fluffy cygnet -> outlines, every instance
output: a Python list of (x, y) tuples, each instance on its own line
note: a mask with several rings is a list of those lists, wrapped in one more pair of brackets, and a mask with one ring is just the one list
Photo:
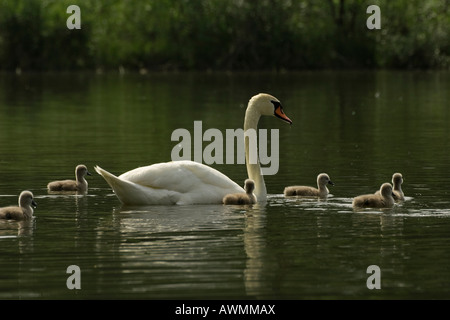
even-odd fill
[(32, 192), (28, 191), (22, 191), (19, 197), (19, 206), (12, 206), (0, 208), (0, 219), (15, 220), (26, 220), (31, 218), (33, 214), (33, 206), (38, 207), (34, 200)]
[(353, 207), (358, 208), (389, 208), (393, 207), (395, 202), (393, 196), (393, 190), (391, 184), (387, 183), (383, 183), (381, 186), (378, 194), (371, 194), (361, 195), (354, 198), (352, 203)]
[[(402, 190), (401, 186), (403, 182), (403, 178), (401, 173), (394, 173), (392, 177), (393, 191), (393, 197), (395, 201), (404, 201), (405, 199), (404, 194)], [(379, 194), (380, 193), (379, 189), (375, 194)]]
[(317, 176), (317, 184), (318, 188), (307, 186), (291, 186), (285, 187), (284, 192), (284, 196), (298, 196), (315, 197), (319, 197), (324, 198), (328, 196), (329, 192), (328, 188), (327, 188), (326, 184), (334, 185), (329, 176), (325, 173), (322, 173)]
[(48, 183), (47, 187), (49, 191), (70, 191), (87, 192), (88, 188), (88, 184), (84, 177), (87, 175), (91, 175), (86, 166), (79, 164), (75, 169), (75, 174), (76, 180), (67, 180), (55, 181)]
[(394, 197), (395, 200), (405, 200), (404, 194), (402, 189), (401, 186), (403, 182), (403, 178), (401, 173), (395, 173), (392, 178), (393, 189)]
[(254, 181), (250, 179), (246, 179), (244, 188), (246, 192), (247, 193), (238, 193), (230, 194), (226, 195), (223, 199), (223, 203), (227, 205), (238, 205), (253, 204), (257, 201), (256, 197), (253, 193), (254, 189), (255, 189), (255, 185)]

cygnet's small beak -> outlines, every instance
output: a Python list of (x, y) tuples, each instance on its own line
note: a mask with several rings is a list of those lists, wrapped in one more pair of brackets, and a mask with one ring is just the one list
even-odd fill
[(287, 123), (292, 124), (292, 120), (289, 119), (289, 117), (287, 117), (282, 108), (280, 104), (275, 110), (274, 115), (284, 121), (289, 122)]
[(329, 179), (328, 184), (334, 185), (332, 186), (336, 185), (330, 180)]
[(32, 201), (32, 205), (35, 209), (37, 207), (37, 203), (33, 200)]
[(92, 176), (92, 175), (88, 170), (86, 173), (87, 175)]

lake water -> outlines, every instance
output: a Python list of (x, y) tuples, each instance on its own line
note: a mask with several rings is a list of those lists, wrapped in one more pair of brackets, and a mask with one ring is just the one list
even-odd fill
[[(0, 299), (450, 299), (450, 72), (326, 72), (278, 74), (262, 73), (252, 74), (44, 74), (0, 75), (0, 206), (16, 204), (19, 192), (28, 188), (34, 193), (38, 206), (31, 222), (0, 221)], [(168, 161), (176, 142), (170, 140), (176, 128), (185, 128), (193, 133), (194, 121), (202, 121), (203, 132), (210, 127), (221, 130), (242, 128), (247, 99), (258, 92), (268, 92), (280, 99), (288, 116), (293, 120), (292, 127), (274, 118), (262, 117), (258, 128), (279, 129), (280, 166), (277, 174), (265, 177), (269, 196), (267, 203), (247, 207), (213, 205), (123, 207), (104, 180), (93, 170), (96, 164), (117, 175), (143, 165)], [(391, 209), (354, 211), (350, 204), (355, 195), (375, 192), (383, 182), (390, 182), (393, 172), (402, 172), (404, 179), (403, 187), (407, 200)], [(87, 164), (91, 174), (88, 195), (48, 194), (46, 188), (48, 181), (74, 178), (74, 167), (80, 163)], [(286, 198), (282, 194), (285, 186), (294, 184), (315, 185), (317, 173), (327, 172), (336, 186), (329, 186), (331, 195), (327, 200)], [(245, 164), (212, 164), (219, 170), (241, 185), (247, 176)], [(72, 265), (79, 266), (81, 289), (68, 289), (66, 282), (71, 275), (66, 269)], [(367, 268), (372, 265), (379, 266), (381, 289), (369, 289)]]

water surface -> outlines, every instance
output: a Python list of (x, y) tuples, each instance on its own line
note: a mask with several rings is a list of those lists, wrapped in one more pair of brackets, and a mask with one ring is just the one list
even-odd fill
[[(33, 221), (23, 222), (0, 221), (0, 299), (399, 299), (450, 299), (450, 261), (449, 130), (450, 74), (442, 72), (362, 72), (309, 72), (290, 74), (173, 74), (124, 75), (64, 74), (0, 75), (0, 206), (15, 204), (20, 191), (28, 189), (34, 192), (38, 204)], [(248, 98), (259, 92), (268, 92), (280, 99), (293, 122), (290, 126), (274, 118), (261, 118), (260, 128), (278, 129), (280, 137), (280, 167), (277, 175), (265, 177), (269, 195), (267, 203), (244, 207), (215, 205), (123, 207), (93, 167), (98, 164), (113, 173), (119, 174), (139, 166), (168, 161), (175, 144), (169, 137), (176, 128), (185, 128), (193, 132), (194, 121), (202, 121), (203, 131), (212, 127), (220, 130), (241, 128)], [(402, 172), (407, 200), (391, 209), (354, 211), (350, 203), (355, 195), (375, 192), (383, 182), (390, 182), (393, 172)], [(45, 186), (51, 180), (73, 178), (75, 165), (85, 163), (93, 174), (88, 179), (90, 189), (88, 195), (48, 194)], [(295, 184), (314, 185), (319, 172), (327, 172), (336, 185), (330, 187), (331, 196), (327, 200), (283, 198), (283, 186)], [(216, 168), (241, 185), (247, 176), (245, 166), (237, 164), (212, 164)], [(69, 265), (78, 265), (81, 271), (81, 290), (69, 290), (66, 285)], [(366, 285), (369, 265), (378, 265), (381, 271), (381, 289), (369, 290)]]

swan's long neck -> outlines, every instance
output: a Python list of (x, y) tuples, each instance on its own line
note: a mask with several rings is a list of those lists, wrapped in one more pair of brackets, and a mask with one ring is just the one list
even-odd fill
[[(245, 135), (245, 151), (246, 163), (247, 171), (249, 179), (252, 179), (255, 183), (255, 189), (254, 193), (256, 196), (258, 201), (265, 201), (267, 197), (267, 193), (265, 184), (263, 176), (261, 173), (261, 169), (259, 161), (259, 156), (256, 164), (251, 164), (249, 160), (250, 152), (249, 138)], [(261, 114), (255, 109), (251, 103), (250, 103), (246, 111), (244, 123), (244, 133), (249, 129), (254, 129), (257, 134), (257, 127)], [(256, 151), (258, 149), (256, 145)], [(258, 150), (256, 154), (258, 155)]]

